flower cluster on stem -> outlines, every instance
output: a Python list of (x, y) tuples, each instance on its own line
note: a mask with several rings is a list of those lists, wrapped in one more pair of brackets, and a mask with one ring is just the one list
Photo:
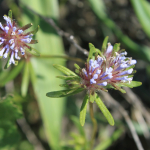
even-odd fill
[(25, 54), (25, 50), (27, 49), (31, 49), (31, 47), (26, 44), (33, 44), (37, 42), (36, 40), (32, 40), (32, 36), (33, 36), (32, 32), (23, 32), (27, 29), (32, 26), (32, 24), (28, 24), (21, 28), (19, 28), (15, 22), (8, 16), (4, 15), (3, 17), (6, 22), (6, 24), (2, 25), (2, 23), (0, 23), (0, 50), (0, 57), (7, 58), (9, 55), (10, 57), (8, 64), (9, 62), (9, 66), (11, 64), (15, 64), (15, 60), (19, 60), (22, 58), (19, 56), (24, 56)]
[(113, 46), (109, 43), (108, 42), (108, 46), (104, 53), (103, 52), (102, 56), (99, 55), (95, 56), (95, 59), (90, 59), (85, 65), (85, 69), (84, 67), (81, 71), (80, 69), (79, 75), (82, 79), (81, 80), (81, 85), (86, 88), (89, 92), (93, 92), (97, 90), (107, 90), (104, 88), (108, 86), (106, 85), (111, 85), (116, 88), (116, 83), (122, 83), (131, 82), (133, 78), (132, 77), (133, 69), (134, 68), (130, 67), (136, 64), (136, 60), (131, 59), (133, 58), (126, 57), (127, 53), (126, 51), (122, 51), (114, 52), (113, 50)]

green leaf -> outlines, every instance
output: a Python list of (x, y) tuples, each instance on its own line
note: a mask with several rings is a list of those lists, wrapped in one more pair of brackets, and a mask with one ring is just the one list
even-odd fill
[(19, 66), (14, 67), (5, 77), (0, 80), (0, 86), (3, 86), (8, 82), (14, 79), (21, 71), (24, 65), (24, 61), (22, 61), (17, 65)]
[(38, 40), (30, 40), (32, 41), (28, 44), (37, 44), (38, 42)]
[(11, 20), (12, 20), (12, 10), (9, 10), (8, 15)]
[(24, 69), (22, 80), (21, 89), (21, 93), (24, 98), (27, 94), (29, 83), (29, 62), (26, 62)]
[(107, 47), (108, 42), (108, 38), (110, 37), (106, 36), (103, 42), (102, 47), (102, 51), (101, 49), (102, 53), (104, 53)]
[(78, 76), (55, 76), (58, 78), (66, 80), (79, 80), (81, 78)]
[(80, 70), (81, 68), (76, 64), (73, 65), (77, 68), (76, 69)]
[(90, 93), (89, 99), (92, 104), (95, 100), (96, 96), (96, 94), (95, 93)]
[(30, 49), (26, 49), (27, 51), (33, 55), (38, 56), (40, 56), (40, 53), (34, 48), (30, 47)]
[(84, 126), (85, 123), (86, 113), (88, 101), (89, 98), (87, 94), (84, 98), (80, 111), (80, 120), (81, 126)]
[(27, 62), (29, 63), (29, 69), (30, 77), (32, 85), (34, 85), (35, 84), (37, 79), (32, 65), (31, 62)]
[(92, 59), (93, 55), (96, 51), (94, 45), (90, 43), (89, 42), (89, 46), (90, 52), (89, 50), (88, 60)]
[(26, 34), (31, 34), (35, 35), (38, 31), (40, 27), (38, 24), (37, 28), (36, 28), (32, 31), (31, 31)]
[(116, 84), (117, 86), (122, 87), (124, 86), (127, 87), (131, 88), (141, 86), (142, 84), (142, 82), (136, 81), (132, 81), (129, 83), (122, 83)]
[(45, 95), (48, 97), (57, 98), (64, 97), (76, 94), (84, 90), (83, 88), (76, 88), (74, 89), (65, 90), (57, 91), (50, 92)]
[(53, 66), (60, 71), (65, 74), (69, 76), (77, 76), (77, 74), (76, 74), (67, 68), (61, 65), (55, 64)]
[(28, 24), (20, 28), (21, 30), (25, 30), (31, 27), (32, 26), (34, 25), (31, 23)]
[(111, 114), (102, 101), (98, 95), (97, 94), (96, 100), (95, 98), (96, 103), (100, 109), (107, 120), (112, 127), (114, 124), (114, 120)]
[(4, 69), (8, 69), (11, 64), (9, 63), (10, 59), (9, 57), (6, 64), (4, 67)]
[(116, 43), (113, 48), (113, 54), (111, 55), (114, 55), (114, 53), (119, 51), (120, 49), (120, 43)]

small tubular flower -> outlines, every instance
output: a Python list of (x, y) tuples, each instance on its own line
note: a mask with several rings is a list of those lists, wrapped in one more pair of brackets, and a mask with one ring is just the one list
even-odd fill
[(32, 26), (32, 24), (28, 24), (21, 28), (17, 26), (17, 24), (13, 21), (11, 17), (4, 15), (3, 17), (6, 22), (6, 24), (2, 25), (2, 23), (0, 23), (0, 50), (0, 57), (7, 58), (9, 56), (11, 57), (8, 60), (9, 65), (17, 63), (16, 62), (16, 60), (20, 60), (22, 55), (23, 57), (26, 53), (26, 50), (29, 49), (29, 50), (33, 49), (27, 44), (33, 44), (38, 42), (36, 40), (32, 40), (33, 35), (34, 31), (29, 32), (25, 32), (25, 30)]

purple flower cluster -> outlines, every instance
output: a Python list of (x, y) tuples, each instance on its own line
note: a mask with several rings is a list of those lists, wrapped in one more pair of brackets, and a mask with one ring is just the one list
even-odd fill
[(89, 90), (104, 89), (102, 88), (108, 85), (111, 85), (115, 87), (114, 85), (117, 83), (121, 82), (123, 83), (127, 82), (131, 82), (133, 78), (131, 77), (130, 77), (133, 72), (133, 68), (130, 67), (136, 64), (136, 60), (132, 60), (132, 58), (126, 57), (125, 57), (127, 54), (127, 52), (123, 51), (125, 52), (118, 51), (120, 52), (115, 52), (113, 51), (113, 47), (109, 42), (106, 50), (103, 55), (105, 56), (103, 57), (99, 56), (99, 55), (95, 57), (95, 60), (91, 59), (85, 64), (85, 68), (81, 70), (79, 74), (82, 79), (81, 82), (81, 84), (87, 88)]
[(32, 37), (34, 35), (30, 33), (32, 32), (24, 33), (24, 31), (29, 27), (26, 27), (18, 28), (16, 24), (12, 19), (5, 15), (6, 16), (3, 16), (6, 23), (7, 24), (3, 25), (0, 22), (0, 44), (1, 46), (0, 57), (7, 58), (10, 53), (9, 65), (10, 64), (15, 64), (15, 59), (18, 60), (20, 60), (20, 55), (25, 55), (25, 50), (26, 48), (30, 49), (30, 46), (26, 45), (30, 43), (31, 44), (33, 43), (32, 40), (33, 42)]

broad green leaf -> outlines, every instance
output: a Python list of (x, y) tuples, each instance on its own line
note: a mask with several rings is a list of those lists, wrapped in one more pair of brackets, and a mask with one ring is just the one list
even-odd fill
[(69, 76), (78, 76), (76, 74), (67, 68), (61, 65), (54, 64), (53, 66), (60, 71), (65, 74)]
[(113, 133), (111, 137), (105, 140), (100, 142), (100, 144), (98, 144), (94, 150), (104, 150), (108, 148), (109, 147), (114, 144), (114, 142), (118, 140), (120, 138), (124, 131), (122, 130), (124, 129), (119, 129), (117, 130)]
[(78, 76), (55, 76), (58, 78), (66, 80), (79, 80), (81, 78)]
[(108, 38), (108, 36), (106, 37), (105, 38), (102, 45), (102, 51), (101, 49), (102, 53), (104, 53), (107, 47), (108, 41), (109, 36)]
[(114, 120), (111, 114), (102, 101), (98, 95), (97, 94), (96, 100), (95, 98), (96, 103), (102, 112), (105, 117), (109, 123), (109, 124), (113, 126), (114, 124)]
[[(45, 131), (47, 138), (47, 140), (49, 144), (51, 149), (56, 150), (60, 149), (60, 137), (62, 122), (61, 124), (63, 113), (64, 115), (65, 102), (65, 98), (50, 98), (46, 97), (46, 92), (49, 91), (59, 90), (63, 89), (58, 85), (64, 83), (64, 81), (56, 78), (57, 75), (62, 75), (59, 71), (55, 69), (52, 65), (57, 63), (65, 66), (65, 61), (59, 58), (53, 59), (47, 59), (35, 57), (33, 58), (34, 57), (30, 58), (30, 59), (33, 69), (33, 86), (36, 97), (39, 105), (40, 111), (44, 126)], [(31, 22), (33, 23), (33, 29), (40, 25), (40, 29), (39, 30), (35, 36), (35, 39), (39, 41), (39, 43), (37, 44), (32, 44), (33, 48), (37, 49), (41, 55), (62, 55), (64, 54), (62, 40), (60, 37), (52, 27), (47, 23), (37, 16), (32, 12), (28, 9), (27, 9), (20, 3), (21, 9), (22, 7), (22, 13), (23, 11), (21, 18), (22, 24), (24, 25)], [(25, 0), (27, 1), (21, 0), (24, 4), (28, 6), (35, 11), (41, 15), (42, 15), (46, 17), (50, 17), (54, 19), (54, 21), (58, 22), (59, 10), (58, 0)]]
[(23, 73), (22, 81), (21, 88), (21, 93), (23, 97), (25, 97), (27, 93), (29, 84), (29, 70), (30, 72), (29, 67), (29, 62), (26, 62), (25, 65)]
[(85, 137), (85, 133), (83, 127), (82, 127), (78, 118), (79, 117), (73, 116), (71, 116), (71, 119), (75, 125), (77, 127), (80, 134)]
[(75, 88), (77, 89), (72, 89), (66, 90), (56, 91), (50, 92), (45, 95), (48, 97), (57, 98), (64, 97), (76, 94), (84, 90), (83, 88)]
[(24, 61), (20, 61), (22, 62), (19, 62), (18, 66), (14, 67), (7, 75), (0, 80), (0, 86), (3, 86), (8, 82), (14, 79), (21, 71), (24, 65)]
[(80, 120), (81, 126), (84, 126), (85, 122), (86, 114), (87, 106), (89, 98), (89, 97), (87, 94), (84, 98), (80, 111)]

